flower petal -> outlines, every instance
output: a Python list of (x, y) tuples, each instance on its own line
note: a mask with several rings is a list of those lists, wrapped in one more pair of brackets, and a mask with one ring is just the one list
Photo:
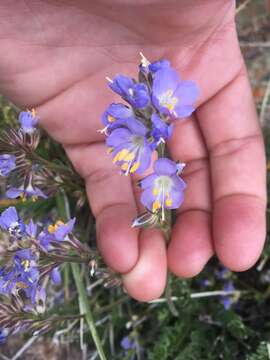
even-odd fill
[(192, 105), (179, 105), (175, 107), (174, 112), (174, 117), (177, 118), (184, 118), (189, 116), (195, 111), (195, 107)]
[(154, 185), (154, 181), (158, 178), (158, 175), (157, 175), (153, 173), (154, 174), (151, 174), (146, 177), (140, 181), (140, 186), (142, 189), (146, 189), (153, 186)]
[(151, 163), (152, 150), (151, 149), (148, 143), (147, 145), (145, 140), (145, 145), (143, 149), (144, 150), (141, 150), (139, 162), (140, 164), (136, 172), (136, 173), (141, 174), (146, 171), (149, 167)]
[(149, 66), (148, 67), (151, 72), (151, 73), (155, 73), (160, 70), (165, 68), (169, 68), (170, 67), (170, 63), (169, 61), (165, 59), (161, 59), (161, 60), (153, 62), (154, 63), (149, 64)]
[(133, 83), (132, 79), (126, 76), (119, 74), (114, 77), (113, 82), (109, 82), (108, 84), (110, 88), (121, 96), (125, 96), (128, 91), (129, 88), (132, 88), (134, 83)]
[(12, 223), (16, 223), (19, 220), (17, 212), (15, 207), (9, 207), (9, 208), (2, 212), (2, 213), (0, 217), (0, 227), (1, 227), (5, 230), (7, 230)]
[(170, 91), (174, 92), (177, 86), (180, 81), (180, 78), (178, 74), (174, 69), (170, 68), (163, 68), (155, 73), (155, 78), (154, 76), (152, 91), (154, 96), (158, 98), (161, 95), (165, 93), (170, 90)]
[(140, 121), (134, 118), (129, 118), (127, 122), (126, 123), (127, 128), (136, 135), (138, 135), (145, 136), (148, 131), (147, 127)]
[(176, 209), (180, 207), (184, 199), (184, 192), (182, 190), (180, 191), (173, 188), (170, 192), (170, 197), (172, 201), (170, 206), (167, 206), (165, 203), (165, 207), (169, 209)]
[(9, 188), (6, 192), (6, 196), (10, 199), (14, 199), (20, 196), (23, 192), (23, 190), (21, 189), (17, 189), (19, 188), (11, 187), (13, 188)]
[(113, 130), (106, 140), (106, 142), (107, 146), (115, 148), (117, 146), (130, 141), (130, 138), (132, 134), (130, 130), (125, 128), (118, 128), (114, 130)]
[(55, 285), (60, 285), (62, 281), (61, 276), (61, 274), (59, 268), (55, 268), (51, 271), (50, 276), (52, 280)]
[(141, 202), (148, 210), (152, 211), (152, 207), (154, 200), (155, 202), (155, 197), (152, 190), (152, 189), (147, 188), (149, 189), (144, 190), (142, 194), (141, 195), (141, 199), (140, 197)]
[(190, 105), (194, 103), (197, 99), (199, 95), (199, 91), (197, 85), (192, 81), (181, 81), (178, 85), (174, 92), (173, 97), (177, 97), (182, 105)]
[(157, 160), (156, 161), (154, 164), (154, 171), (159, 175), (172, 175), (176, 173), (177, 171), (177, 167), (175, 162), (167, 158), (161, 158)]
[(183, 179), (178, 176), (179, 175), (174, 175), (170, 178), (173, 180), (174, 186), (175, 189), (181, 191), (185, 189), (186, 188), (186, 184)]

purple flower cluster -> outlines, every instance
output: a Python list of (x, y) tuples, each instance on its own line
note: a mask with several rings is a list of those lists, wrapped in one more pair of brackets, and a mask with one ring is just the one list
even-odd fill
[[(25, 161), (25, 156), (23, 153), (23, 149), (29, 153), (35, 149), (38, 144), (39, 138), (39, 134), (37, 128), (38, 118), (34, 109), (31, 111), (24, 111), (19, 114), (18, 120), (19, 128), (17, 129), (12, 129), (3, 136), (7, 143), (10, 147), (9, 152), (5, 153), (1, 148), (1, 142), (0, 145), (0, 176), (8, 178), (7, 181), (7, 189), (6, 194), (7, 198), (13, 199), (20, 198), (24, 201), (27, 199), (31, 199), (35, 201), (39, 198), (47, 198), (47, 195), (35, 185), (33, 173), (33, 167), (30, 162)], [(21, 182), (22, 184), (18, 186), (17, 182), (19, 177), (18, 175), (22, 173), (22, 170), (28, 172), (28, 173)], [(9, 181), (9, 176), (13, 180)], [(15, 184), (12, 183), (15, 179)]]
[[(159, 157), (164, 154), (165, 144), (171, 137), (173, 133), (173, 120), (185, 118), (191, 115), (195, 109), (195, 103), (199, 94), (197, 86), (194, 82), (181, 79), (176, 70), (172, 68), (170, 62), (165, 59), (151, 63), (142, 55), (142, 61), (139, 67), (138, 81), (123, 75), (117, 75), (112, 79), (107, 78), (109, 82), (109, 87), (126, 101), (127, 105), (120, 103), (112, 103), (102, 115), (102, 121), (105, 127), (100, 133), (105, 133), (108, 152), (112, 156), (113, 162), (120, 167), (122, 173), (126, 175), (135, 173), (142, 174), (151, 166), (154, 152), (158, 152)], [(153, 173), (140, 182), (143, 191), (141, 201), (148, 211), (155, 214), (160, 214), (163, 222), (165, 218), (165, 210), (175, 209), (179, 207), (183, 200), (183, 192), (185, 184), (179, 175), (183, 168), (182, 164), (177, 163), (163, 156), (156, 161)], [(151, 219), (152, 224), (156, 221)]]
[(51, 265), (44, 270), (40, 265), (41, 254), (50, 253), (54, 243), (60, 242), (68, 240), (68, 235), (72, 232), (76, 219), (72, 219), (67, 223), (59, 221), (52, 225), (47, 226), (38, 233), (38, 226), (31, 220), (27, 225), (22, 221), (14, 207), (10, 207), (1, 213), (0, 220), (0, 229), (9, 233), (10, 236), (11, 248), (6, 259), (4, 257), (4, 263), (0, 268), (0, 294), (5, 295), (17, 295), (23, 293), (24, 297), (30, 300), (33, 305), (39, 305), (45, 302), (46, 295), (45, 290), (41, 285), (41, 281), (44, 274), (49, 275), (55, 284), (61, 284), (61, 277), (58, 264), (53, 265), (50, 259)]

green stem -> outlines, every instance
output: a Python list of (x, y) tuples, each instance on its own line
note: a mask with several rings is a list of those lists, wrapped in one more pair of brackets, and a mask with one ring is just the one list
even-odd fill
[(85, 314), (85, 318), (92, 336), (94, 342), (98, 353), (101, 360), (106, 360), (106, 357), (98, 334), (96, 329), (94, 320), (93, 315), (90, 308), (87, 294), (84, 283), (83, 282), (80, 273), (80, 267), (76, 264), (71, 264), (73, 275), (79, 295), (83, 310)]
[[(168, 272), (167, 281), (165, 292), (165, 296), (167, 300), (168, 307), (173, 316), (178, 316), (179, 314), (172, 300), (171, 287), (171, 274), (169, 273)], [(172, 223), (172, 210), (168, 210), (165, 214), (165, 224), (160, 228), (162, 229), (167, 245), (169, 242), (171, 237)], [(161, 142), (157, 149), (158, 153), (158, 159), (167, 155), (167, 151), (166, 144)]]
[[(87, 323), (98, 353), (101, 360), (107, 360), (96, 328), (93, 315), (91, 310), (85, 285), (83, 282), (80, 272), (80, 266), (76, 263), (70, 264), (77, 289), (79, 295), (79, 299), (81, 306), (82, 304), (82, 309), (84, 313), (85, 319)], [(66, 220), (70, 218), (70, 211), (68, 199), (65, 193), (63, 193), (58, 195), (57, 200), (57, 204), (58, 210), (61, 216)]]

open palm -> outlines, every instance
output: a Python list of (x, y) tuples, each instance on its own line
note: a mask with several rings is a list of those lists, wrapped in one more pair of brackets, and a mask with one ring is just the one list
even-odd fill
[[(21, 107), (36, 107), (43, 126), (54, 138), (62, 143), (77, 170), (85, 179), (91, 207), (96, 218), (98, 245), (108, 265), (123, 274), (124, 284), (130, 295), (139, 300), (150, 300), (161, 295), (166, 283), (167, 267), (180, 277), (190, 277), (198, 274), (215, 251), (222, 263), (233, 270), (242, 271), (253, 265), (261, 252), (265, 235), (265, 164), (263, 143), (242, 58), (239, 50), (234, 21), (234, 2), (230, 0), (195, 0), (169, 1), (147, 0), (56, 1), (10, 0), (1, 2), (0, 9), (0, 91)], [(184, 204), (179, 212), (168, 250), (159, 230), (144, 230), (139, 232), (130, 226), (138, 211), (136, 200), (136, 191), (131, 178), (119, 175), (119, 171), (106, 153), (103, 136), (96, 131), (101, 127), (100, 116), (108, 104), (116, 100), (105, 84), (105, 76), (113, 77), (117, 72), (134, 77), (141, 50), (149, 60), (168, 58), (184, 79), (196, 80), (201, 93), (196, 114), (188, 120), (176, 122), (174, 134), (169, 145), (171, 156), (188, 164), (183, 174), (187, 185)]]

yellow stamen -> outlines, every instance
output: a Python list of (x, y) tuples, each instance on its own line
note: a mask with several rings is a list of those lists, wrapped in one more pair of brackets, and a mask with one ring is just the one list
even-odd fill
[(125, 159), (125, 158), (129, 153), (127, 149), (123, 149), (120, 151), (119, 158), (120, 161)]
[(16, 287), (19, 288), (23, 288), (23, 289), (27, 288), (27, 285), (22, 282), (16, 282)]
[(167, 198), (165, 202), (166, 204), (166, 206), (172, 206), (172, 199), (168, 198)]
[(59, 220), (53, 225), (49, 225), (48, 228), (48, 232), (51, 234), (55, 233), (61, 225), (65, 225), (63, 224), (65, 223), (60, 220)]
[(107, 153), (109, 154), (115, 149), (113, 147), (109, 147), (107, 150)]
[(121, 165), (121, 169), (125, 171), (128, 169), (128, 163), (124, 163)]
[(166, 107), (171, 111), (173, 110), (177, 102), (177, 99), (175, 98), (173, 98), (171, 103), (167, 103), (163, 105)]
[(108, 114), (107, 120), (108, 118), (108, 122), (112, 123), (116, 120), (115, 119), (113, 116), (109, 115)]
[(36, 202), (38, 198), (37, 196), (32, 196), (32, 202)]
[(22, 202), (26, 202), (27, 198), (26, 200), (26, 197), (24, 193), (22, 193), (18, 196), (20, 197)]
[(133, 153), (129, 153), (124, 157), (124, 161), (131, 161), (135, 158), (135, 154)]
[(140, 166), (140, 162), (135, 162), (132, 166), (130, 170), (130, 173), (134, 173), (139, 167)]
[(163, 99), (161, 99), (161, 105), (167, 108), (171, 111), (173, 110), (178, 101), (178, 99), (176, 98), (172, 98), (173, 92), (172, 90), (168, 90), (165, 94)]
[(56, 230), (55, 229), (55, 225), (49, 225), (47, 229), (50, 234), (54, 233)]
[(153, 203), (152, 207), (152, 211), (155, 212), (159, 209), (161, 208), (161, 203), (159, 201), (155, 200)]
[(31, 111), (32, 116), (35, 117), (36, 117), (37, 114), (36, 109), (32, 108)]
[(30, 261), (26, 259), (21, 262), (21, 263), (25, 271), (29, 270), (30, 266)]
[(57, 228), (58, 227), (65, 224), (64, 223), (64, 222), (60, 220), (59, 219), (56, 223)]
[(152, 192), (154, 196), (157, 196), (159, 192), (159, 189), (158, 188), (154, 188)]
[(127, 149), (122, 149), (121, 151), (117, 153), (113, 159), (113, 163), (117, 163), (115, 162), (119, 161), (123, 160), (128, 153), (129, 153)]

